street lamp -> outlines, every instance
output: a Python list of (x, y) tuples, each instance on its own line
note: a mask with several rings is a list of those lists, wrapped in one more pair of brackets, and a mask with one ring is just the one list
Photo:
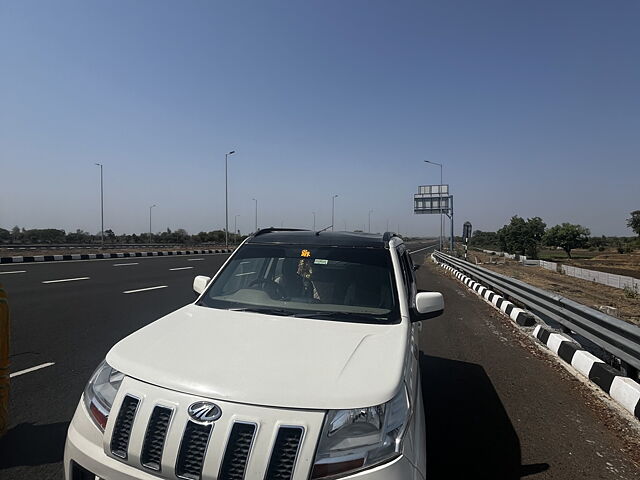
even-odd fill
[(373, 211), (374, 210), (369, 210), (368, 215), (368, 232), (371, 233), (371, 214)]
[(228, 246), (228, 174), (227, 176), (228, 168), (228, 163), (227, 159), (229, 155), (235, 154), (235, 151), (231, 151), (225, 154), (225, 246), (229, 247)]
[(442, 195), (443, 173), (443, 164), (427, 160), (423, 162), (438, 166), (440, 167), (440, 175), (439, 198), (440, 222), (439, 249), (442, 250), (443, 236), (443, 228), (442, 205)]
[(99, 163), (94, 164), (100, 167), (100, 179), (101, 201), (101, 242), (103, 248), (104, 246), (104, 217), (103, 194), (103, 165)]
[(335, 205), (335, 198), (339, 197), (338, 196), (338, 194), (336, 194), (332, 196), (332, 215), (331, 226), (331, 230), (334, 231), (334, 223)]
[(255, 230), (257, 233), (258, 229), (258, 201), (256, 198), (252, 198), (255, 203)]
[(313, 216), (313, 231), (317, 230), (316, 229), (316, 212), (314, 211), (312, 212)]
[(155, 205), (150, 206), (149, 209), (149, 243), (153, 242), (152, 241), (152, 208), (156, 207), (157, 205), (153, 204)]
[(236, 213), (234, 220), (234, 236), (237, 236), (238, 232), (237, 227), (237, 218), (241, 215), (237, 214)]

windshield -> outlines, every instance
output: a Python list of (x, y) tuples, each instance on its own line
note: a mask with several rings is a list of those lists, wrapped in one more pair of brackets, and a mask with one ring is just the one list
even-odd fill
[(385, 249), (332, 247), (311, 247), (272, 245), (250, 245), (240, 248), (199, 301), (199, 305), (222, 309), (242, 310), (268, 314), (369, 323), (396, 323), (399, 319), (393, 270), (389, 251)]

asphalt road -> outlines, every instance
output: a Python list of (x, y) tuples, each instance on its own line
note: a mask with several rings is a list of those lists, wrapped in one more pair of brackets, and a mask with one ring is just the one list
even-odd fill
[[(420, 288), (444, 292), (446, 306), (445, 315), (425, 322), (421, 340), (423, 385), (426, 407), (428, 442), (428, 480), (533, 478), (538, 479), (636, 479), (640, 472), (622, 451), (629, 446), (619, 436), (601, 404), (574, 378), (538, 352), (505, 320), (454, 281), (425, 264), (418, 272)], [(9, 431), (0, 442), (0, 479), (62, 479), (62, 455), (66, 430), (88, 377), (112, 345), (121, 338), (165, 314), (193, 300), (192, 283), (195, 274), (212, 275), (226, 258), (226, 254), (183, 257), (164, 257), (0, 266), (0, 281), (8, 292), (12, 313), (12, 373), (51, 362), (55, 364), (12, 378)], [(128, 293), (123, 292), (160, 286), (167, 288)], [(87, 277), (86, 279), (52, 283), (43, 282)]]

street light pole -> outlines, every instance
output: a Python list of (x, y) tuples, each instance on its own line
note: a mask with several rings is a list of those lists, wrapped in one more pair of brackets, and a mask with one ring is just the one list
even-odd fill
[(373, 211), (374, 210), (369, 210), (368, 215), (368, 233), (371, 233), (371, 214)]
[(234, 236), (237, 236), (238, 232), (237, 227), (237, 218), (241, 215), (237, 214), (236, 213), (234, 220)]
[(258, 201), (256, 198), (252, 198), (255, 203), (255, 230), (257, 233), (258, 229)]
[(334, 217), (335, 211), (335, 198), (339, 196), (336, 194), (332, 196), (332, 215), (331, 226), (331, 230), (334, 231), (334, 221), (335, 215)]
[(442, 250), (443, 238), (443, 228), (442, 205), (442, 195), (443, 173), (443, 165), (440, 163), (434, 162), (427, 160), (423, 162), (435, 165), (440, 167), (440, 176), (439, 199), (440, 221), (440, 230), (439, 245), (439, 249)]
[(104, 246), (104, 215), (103, 192), (103, 165), (99, 163), (94, 164), (100, 167), (100, 179), (101, 201), (101, 244), (103, 248)]
[(316, 231), (316, 212), (314, 212), (316, 211), (312, 212), (313, 216), (313, 231)]
[(152, 208), (156, 207), (157, 205), (153, 204), (155, 205), (150, 206), (149, 209), (149, 243), (153, 242), (152, 241)]
[(225, 154), (225, 246), (229, 247), (228, 246), (228, 163), (227, 159), (229, 155), (235, 154), (235, 151), (231, 151)]

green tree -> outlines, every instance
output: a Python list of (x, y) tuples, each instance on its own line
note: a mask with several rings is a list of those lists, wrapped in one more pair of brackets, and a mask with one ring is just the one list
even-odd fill
[(515, 254), (526, 255), (532, 258), (537, 258), (539, 247), (543, 237), (546, 225), (540, 217), (535, 217), (525, 220), (517, 215), (511, 218), (509, 224), (502, 227), (497, 233), (498, 239), (501, 249), (509, 253)]
[(585, 247), (589, 241), (590, 230), (580, 225), (575, 225), (566, 222), (560, 225), (557, 225), (547, 230), (542, 241), (545, 245), (562, 248), (567, 254), (570, 259), (572, 249)]
[(627, 219), (627, 227), (631, 228), (636, 234), (640, 236), (640, 210), (636, 210), (631, 212), (631, 217)]
[(5, 242), (9, 242), (11, 238), (11, 233), (10, 231), (3, 228), (0, 228), (0, 241)]

